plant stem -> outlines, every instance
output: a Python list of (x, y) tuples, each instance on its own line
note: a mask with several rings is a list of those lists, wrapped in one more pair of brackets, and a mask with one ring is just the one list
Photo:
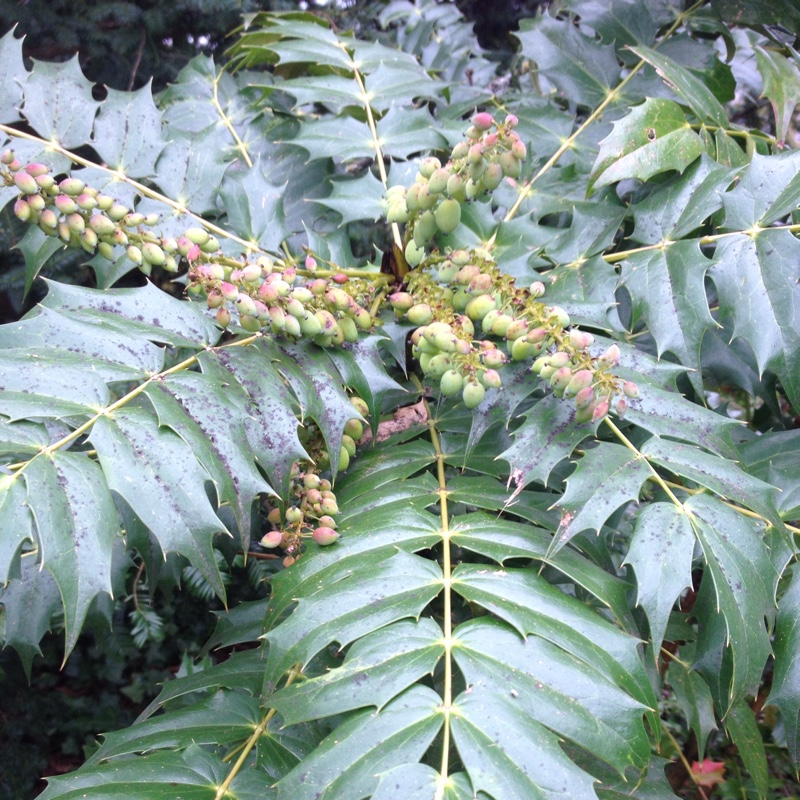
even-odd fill
[[(443, 550), (442, 578), (444, 597), (443, 625), (444, 667), (444, 679), (442, 709), (444, 720), (441, 763), (435, 796), (435, 800), (443, 798), (448, 780), (449, 770), (450, 735), (450, 720), (452, 712), (452, 592), (451, 587), (452, 575), (451, 550), (448, 507), (448, 493), (444, 463), (445, 457), (428, 402), (423, 398), (430, 438), (436, 455), (438, 490), (441, 523), (440, 532)], [(419, 390), (424, 390), (417, 375), (412, 375), (412, 379)]]
[(668, 727), (662, 725), (662, 729), (675, 748), (682, 763), (690, 779), (694, 784), (702, 800), (708, 800), (707, 796), (694, 774), (688, 761), (683, 753), (682, 748), (673, 735), (667, 728)]
[[(240, 770), (248, 756), (260, 737), (263, 735), (269, 722), (276, 713), (276, 709), (270, 709), (263, 718), (247, 741), (246, 741), (238, 758), (223, 782), (217, 789), (214, 800), (222, 800), (226, 794), (230, 785)], [(296, 665), (289, 673), (284, 687), (288, 687), (294, 682), (301, 672), (300, 665)]]

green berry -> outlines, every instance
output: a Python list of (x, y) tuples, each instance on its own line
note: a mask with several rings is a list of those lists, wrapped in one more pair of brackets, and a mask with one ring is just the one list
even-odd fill
[(462, 394), (462, 398), (465, 405), (468, 409), (476, 408), (484, 399), (486, 390), (483, 385), (473, 380), (469, 380), (464, 386)]
[(461, 218), (461, 206), (456, 200), (450, 199), (444, 199), (434, 212), (435, 224), (444, 234), (449, 234), (459, 225)]

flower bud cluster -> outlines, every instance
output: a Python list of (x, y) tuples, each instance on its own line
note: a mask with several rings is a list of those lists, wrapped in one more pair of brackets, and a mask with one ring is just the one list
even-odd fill
[(386, 217), (388, 221), (405, 224), (405, 259), (411, 267), (419, 265), (426, 256), (426, 249), (438, 233), (449, 234), (460, 224), (462, 204), (498, 187), (504, 177), (517, 179), (526, 156), (526, 147), (514, 130), (519, 120), (510, 114), (502, 124), (497, 123), (489, 113), (483, 112), (475, 115), (463, 141), (458, 143), (452, 151), (450, 159), (444, 166), (436, 157), (427, 158), (421, 163), (415, 180), (410, 187), (395, 186), (388, 189), (386, 201)]
[(232, 319), (231, 308), (238, 313), (239, 324), (246, 330), (257, 333), (263, 329), (295, 339), (303, 337), (312, 339), (322, 347), (358, 341), (359, 332), (369, 330), (374, 322), (368, 309), (375, 291), (375, 285), (366, 279), (351, 279), (343, 273), (336, 273), (327, 278), (310, 278), (304, 281), (293, 266), (277, 271), (271, 259), (262, 256), (254, 262), (234, 267), (218, 263), (196, 263), (189, 270), (189, 291), (196, 294), (204, 293), (209, 307), (217, 310), (216, 319), (225, 328)]
[[(304, 446), (314, 460), (293, 463), (290, 477), (290, 502), (283, 510), (279, 507), (272, 508), (267, 517), (272, 529), (261, 538), (261, 545), (268, 549), (281, 548), (284, 553), (284, 566), (289, 567), (303, 554), (304, 540), (313, 539), (319, 546), (328, 546), (340, 539), (335, 518), (340, 512), (330, 480), (320, 477), (329, 464), (329, 457), (319, 430), (312, 427), (305, 429)], [(356, 443), (363, 435), (363, 426), (360, 420), (352, 419), (345, 426), (340, 450), (339, 471), (347, 469), (351, 457), (355, 455)], [(355, 409), (364, 417), (368, 416), (368, 405), (359, 397), (353, 395), (350, 399)]]

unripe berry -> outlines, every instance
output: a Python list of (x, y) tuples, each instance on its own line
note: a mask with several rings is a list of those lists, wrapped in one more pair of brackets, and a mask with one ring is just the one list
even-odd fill
[(615, 411), (617, 415), (621, 418), (625, 415), (628, 405), (626, 399), (623, 397), (617, 400), (615, 407)]
[(242, 328), (247, 331), (252, 333), (256, 333), (260, 331), (261, 325), (258, 319), (252, 315), (240, 314), (239, 323)]
[(575, 418), (575, 422), (579, 424), (585, 423), (591, 421), (593, 418), (596, 404), (593, 398), (592, 400), (588, 405), (581, 407), (576, 407)]
[(529, 286), (529, 291), (531, 298), (535, 299), (545, 294), (546, 289), (544, 284), (540, 281), (535, 281)]
[(18, 198), (14, 205), (14, 213), (17, 218), (24, 222), (27, 222), (33, 214), (31, 207), (23, 198)]
[(590, 333), (572, 328), (569, 335), (569, 340), (573, 347), (580, 350), (588, 348), (593, 343), (594, 338)]
[(128, 214), (120, 221), (123, 226), (128, 228), (140, 226), (145, 221), (145, 217), (142, 213), (136, 212), (132, 212)]
[(83, 216), (78, 213), (68, 214), (65, 220), (70, 230), (78, 234), (82, 233), (85, 228), (85, 221)]
[(518, 361), (525, 360), (533, 354), (536, 344), (529, 342), (525, 337), (515, 339), (511, 345), (510, 352), (511, 356), (514, 361)]
[(311, 338), (320, 334), (324, 331), (320, 322), (314, 314), (306, 310), (303, 315), (299, 320), (301, 330), (304, 336)]
[(482, 176), (482, 181), (484, 186), (487, 191), (494, 191), (500, 184), (504, 176), (502, 167), (499, 163), (495, 162), (487, 166)]
[(222, 307), (217, 310), (216, 316), (216, 320), (219, 325), (224, 328), (228, 327), (231, 321), (231, 317), (230, 313), (227, 308)]
[(625, 381), (622, 388), (624, 393), (627, 398), (634, 399), (638, 398), (640, 393), (637, 384), (631, 381)]
[(502, 351), (495, 347), (487, 350), (482, 354), (482, 362), (485, 366), (493, 369), (501, 366), (506, 363), (507, 360), (505, 355)]
[(516, 140), (512, 146), (511, 151), (515, 158), (520, 161), (524, 161), (526, 157), (527, 153), (526, 148), (524, 144), (521, 140)]
[(298, 507), (292, 506), (287, 509), (285, 515), (286, 522), (291, 525), (293, 525), (302, 521), (304, 516), (302, 511)]
[(597, 405), (594, 409), (592, 416), (592, 421), (595, 422), (605, 417), (608, 413), (609, 409), (609, 405), (608, 400), (603, 400), (597, 404)]
[(441, 163), (438, 158), (432, 157), (424, 159), (419, 168), (419, 172), (424, 178), (428, 179), (433, 175), (435, 171), (441, 167)]
[(268, 549), (273, 549), (279, 546), (281, 543), (283, 535), (282, 531), (275, 530), (267, 533), (260, 541), (261, 546)]
[(93, 253), (98, 243), (98, 238), (96, 233), (87, 227), (80, 235), (80, 239), (81, 247), (88, 253)]
[(362, 416), (367, 417), (369, 414), (369, 408), (366, 402), (361, 398), (357, 396), (350, 396), (350, 402), (353, 406)]
[(364, 430), (361, 421), (357, 419), (349, 419), (344, 428), (344, 432), (356, 442), (362, 438)]
[(569, 316), (565, 310), (558, 306), (552, 306), (548, 308), (548, 316), (554, 319), (560, 327), (566, 328), (570, 325), (570, 320)]
[(40, 227), (46, 234), (50, 235), (54, 234), (58, 225), (58, 219), (55, 213), (50, 208), (45, 208), (40, 214), (38, 222)]
[(388, 299), (394, 310), (400, 313), (403, 313), (409, 310), (415, 303), (413, 296), (406, 292), (396, 292), (388, 296)]
[(100, 236), (111, 236), (116, 228), (115, 223), (102, 213), (99, 213), (92, 216), (89, 220), (89, 227), (93, 230)]
[(591, 370), (583, 369), (576, 372), (569, 383), (566, 387), (564, 393), (564, 397), (572, 397), (577, 395), (583, 389), (591, 386), (594, 381), (594, 374)]
[(205, 244), (200, 245), (200, 249), (205, 253), (215, 253), (220, 249), (220, 245), (218, 240), (214, 237), (210, 236), (208, 240)]
[(78, 207), (84, 210), (90, 211), (97, 207), (97, 201), (91, 194), (84, 192), (77, 196), (75, 201)]
[(576, 408), (581, 409), (585, 408), (593, 404), (595, 396), (594, 390), (592, 386), (586, 386), (578, 391), (575, 396), (575, 400), (574, 401)]
[(501, 388), (502, 382), (499, 373), (494, 369), (486, 369), (480, 376), (481, 381), (486, 388), (490, 388), (497, 389)]
[(321, 546), (327, 546), (333, 544), (340, 538), (340, 534), (331, 528), (326, 526), (320, 526), (314, 530), (312, 537), (317, 544)]
[(191, 228), (186, 231), (184, 235), (188, 239), (194, 244), (201, 246), (207, 243), (211, 237), (209, 233), (205, 229), (199, 228)]
[(97, 247), (98, 251), (102, 257), (109, 261), (114, 261), (114, 251), (113, 246), (106, 242), (100, 241)]
[[(414, 227), (414, 236), (413, 240), (418, 247), (422, 248), (433, 239), (437, 231), (438, 218), (432, 211), (426, 211), (418, 218)], [(453, 203), (456, 201), (447, 200), (443, 202)], [(436, 214), (440, 211), (438, 208)]]
[(507, 314), (501, 313), (495, 320), (490, 331), (495, 335), (500, 337), (504, 337), (509, 328), (514, 321), (513, 317)]
[(160, 266), (164, 264), (166, 257), (162, 249), (157, 244), (150, 242), (146, 242), (141, 249), (143, 259), (147, 262), (156, 266)]
[(521, 163), (510, 150), (506, 152), (501, 154), (498, 160), (499, 163), (505, 176), (512, 178), (518, 178), (521, 172)]
[(453, 161), (462, 159), (466, 157), (469, 151), (469, 145), (465, 142), (461, 141), (453, 149), (451, 153), (451, 159)]
[(72, 196), (76, 196), (80, 194), (84, 191), (85, 185), (82, 180), (75, 178), (68, 178), (63, 180), (59, 184), (59, 188), (62, 193)]
[(599, 356), (597, 360), (598, 366), (605, 367), (611, 367), (616, 366), (619, 362), (620, 356), (620, 352), (619, 348), (616, 344), (612, 344), (604, 353)]
[(515, 319), (508, 327), (504, 335), (507, 340), (512, 341), (525, 336), (528, 332), (528, 323), (523, 319)]
[(440, 391), (445, 396), (451, 396), (460, 392), (463, 387), (463, 376), (457, 371), (452, 369), (447, 371), (441, 376), (440, 385)]
[(557, 396), (563, 396), (566, 387), (571, 381), (573, 377), (573, 372), (570, 368), (565, 366), (558, 369), (550, 376), (550, 384), (553, 388)]
[(464, 181), (460, 175), (456, 174), (452, 174), (448, 180), (446, 191), (450, 197), (458, 202), (464, 202), (467, 200)]
[(485, 390), (484, 386), (474, 380), (470, 380), (464, 386), (462, 394), (462, 399), (465, 405), (469, 409), (476, 408), (483, 400), (485, 396)]
[(407, 315), (408, 319), (412, 324), (417, 326), (426, 325), (433, 319), (433, 313), (431, 307), (425, 303), (419, 303), (410, 308)]
[(26, 172), (19, 171), (14, 175), (14, 182), (17, 189), (24, 194), (37, 194), (39, 190), (39, 186), (36, 182), (35, 178)]
[(340, 512), (335, 498), (329, 497), (323, 497), (321, 504), (320, 502), (321, 509), (324, 514), (328, 514), (332, 516), (335, 516)]
[(473, 298), (467, 305), (465, 310), (468, 317), (472, 320), (482, 320), (492, 311), (496, 310), (496, 301), (490, 294), (484, 294)]
[(299, 322), (296, 317), (287, 314), (285, 318), (285, 332), (286, 334), (296, 338), (301, 338), (302, 332)]
[(322, 515), (318, 521), (320, 526), (328, 527), (335, 529), (337, 526), (337, 524), (333, 517), (326, 515)]
[(446, 190), (451, 174), (450, 170), (444, 166), (443, 168), (437, 169), (432, 175), (429, 181), (428, 190), (430, 194), (441, 194)]
[(254, 317), (256, 316), (256, 311), (254, 301), (247, 294), (240, 294), (235, 301), (235, 306), (239, 314)]
[(425, 257), (425, 252), (424, 248), (419, 247), (415, 244), (414, 240), (410, 240), (406, 246), (405, 251), (406, 262), (412, 267), (418, 266)]

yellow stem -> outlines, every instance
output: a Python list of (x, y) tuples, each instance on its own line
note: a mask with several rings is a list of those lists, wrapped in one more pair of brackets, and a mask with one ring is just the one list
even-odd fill
[[(385, 167), (384, 158), (370, 101), (364, 82), (355, 62), (351, 61), (354, 76), (359, 88), (364, 106), (368, 125), (371, 133), (380, 178), (385, 190), (388, 189), (388, 177)], [(393, 222), (391, 226), (394, 243), (402, 249), (403, 243), (398, 224)], [(339, 46), (346, 51), (345, 45), (341, 42)]]
[(40, 143), (43, 147), (63, 155), (75, 163), (87, 167), (98, 169), (131, 186), (140, 194), (163, 203), (182, 215), (186, 215), (196, 221), (200, 225), (217, 236), (232, 240), (247, 250), (255, 252), (265, 252), (256, 243), (242, 239), (197, 215), (185, 206), (130, 178), (122, 172), (101, 164), (97, 164), (70, 151), (53, 141), (48, 141), (38, 136), (18, 130), (0, 123), (0, 130), (10, 136)]
[(684, 767), (689, 777), (694, 784), (703, 800), (707, 800), (707, 797), (692, 770), (684, 754), (680, 745), (672, 734), (665, 725), (662, 725), (662, 729), (676, 749), (678, 756)]
[[(444, 721), (441, 764), (435, 799), (440, 800), (444, 795), (449, 772), (450, 730), (450, 720), (452, 712), (452, 688), (453, 684), (452, 669), (452, 593), (451, 589), (452, 571), (448, 506), (448, 493), (445, 474), (444, 455), (434, 420), (428, 402), (423, 399), (431, 441), (436, 455), (438, 487), (441, 523), (440, 531), (443, 548), (442, 578), (444, 595), (443, 628), (443, 644), (445, 652), (442, 710)], [(413, 374), (412, 379), (420, 391), (424, 389), (417, 376)]]
[[(258, 740), (264, 733), (269, 722), (276, 713), (276, 709), (270, 709), (264, 717), (246, 742), (237, 760), (226, 777), (222, 784), (218, 788), (214, 800), (222, 800), (225, 796), (232, 782), (240, 770)], [(286, 681), (285, 686), (291, 685), (301, 672), (299, 664), (291, 670)]]
[[(530, 193), (531, 187), (559, 161), (565, 152), (571, 148), (578, 137), (592, 124), (599, 118), (611, 102), (616, 99), (624, 88), (647, 62), (641, 59), (631, 70), (629, 74), (613, 89), (609, 91), (604, 99), (590, 115), (570, 136), (565, 139), (556, 151), (531, 179), (520, 187), (518, 197), (505, 216), (504, 221), (510, 221), (516, 215), (524, 200)], [(661, 40), (663, 41), (673, 34), (690, 14), (705, 3), (705, 0), (698, 0), (691, 7), (677, 16), (675, 21), (665, 33)], [(492, 245), (498, 233), (494, 233), (488, 244)]]
[(248, 167), (252, 168), (253, 163), (247, 151), (246, 146), (236, 131), (230, 119), (222, 108), (218, 98), (218, 83), (224, 73), (222, 69), (213, 81), (213, 90), (212, 101), (222, 120), (234, 139), (237, 147)]
[[(27, 466), (40, 456), (50, 456), (54, 452), (68, 445), (87, 431), (103, 416), (107, 416), (128, 403), (143, 392), (152, 382), (161, 380), (174, 373), (184, 371), (192, 366), (197, 362), (198, 354), (195, 354), (176, 365), (159, 373), (152, 375), (141, 384), (113, 403), (99, 411), (87, 421), (58, 441), (45, 447), (28, 461), (8, 465), (9, 469), (15, 470), (14, 478), (23, 473)], [(223, 345), (218, 348), (206, 348), (211, 351), (250, 344), (258, 338), (261, 334), (257, 334)]]

